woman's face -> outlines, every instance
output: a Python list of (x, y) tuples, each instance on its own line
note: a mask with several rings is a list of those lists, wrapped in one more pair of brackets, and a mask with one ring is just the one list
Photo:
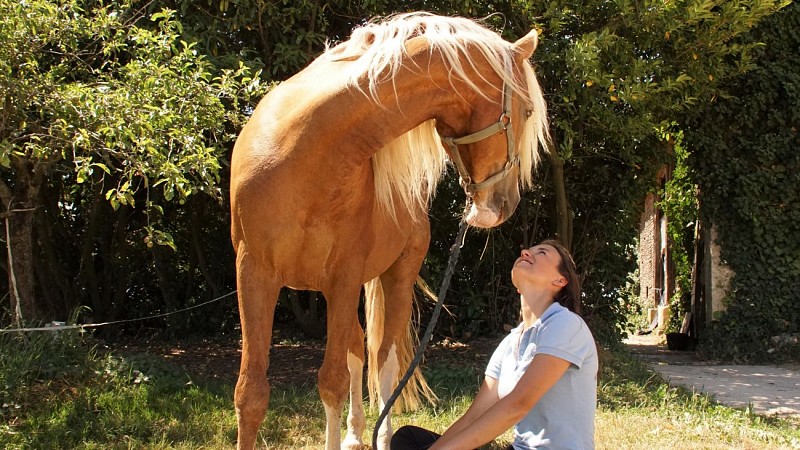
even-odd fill
[(520, 289), (529, 285), (551, 288), (555, 287), (556, 292), (562, 288), (566, 283), (566, 278), (559, 272), (558, 268), (562, 261), (560, 254), (555, 248), (549, 245), (537, 245), (530, 248), (523, 249), (513, 265), (511, 274), (514, 286)]

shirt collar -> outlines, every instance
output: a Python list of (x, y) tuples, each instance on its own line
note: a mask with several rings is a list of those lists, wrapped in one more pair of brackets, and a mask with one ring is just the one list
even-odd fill
[[(565, 308), (556, 301), (551, 304), (545, 311), (542, 316), (537, 319), (529, 329), (533, 329), (539, 327), (545, 321)], [(519, 334), (525, 331), (528, 331), (524, 329), (524, 322), (520, 322), (518, 326), (511, 331)]]

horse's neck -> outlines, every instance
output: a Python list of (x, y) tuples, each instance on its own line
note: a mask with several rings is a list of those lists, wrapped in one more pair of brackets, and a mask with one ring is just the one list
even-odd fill
[[(343, 88), (345, 80), (336, 80), (341, 85), (324, 101), (316, 104), (317, 112), (314, 127), (321, 127), (320, 132), (330, 133), (327, 142), (339, 144), (330, 148), (333, 152), (340, 151), (347, 154), (334, 156), (334, 158), (346, 157), (366, 161), (370, 156), (397, 137), (428, 120), (454, 114), (456, 104), (463, 103), (464, 95), (455, 92), (444, 68), (439, 68), (432, 60), (424, 47), (410, 49), (409, 61), (400, 70), (394, 80), (382, 81), (377, 88), (377, 101), (370, 97), (366, 82), (362, 86), (362, 93), (352, 87)], [(320, 73), (336, 73), (329, 68), (321, 65), (315, 68)]]

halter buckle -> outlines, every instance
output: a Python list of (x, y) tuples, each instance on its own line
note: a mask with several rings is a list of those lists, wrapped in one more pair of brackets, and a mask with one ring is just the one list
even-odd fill
[(497, 122), (499, 123), (502, 130), (507, 130), (511, 123), (511, 118), (508, 112), (507, 111), (503, 111), (499, 117)]

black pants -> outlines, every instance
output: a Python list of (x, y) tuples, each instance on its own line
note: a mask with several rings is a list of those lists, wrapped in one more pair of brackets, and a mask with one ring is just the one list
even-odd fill
[(425, 429), (410, 425), (406, 425), (395, 431), (392, 437), (390, 445), (390, 450), (427, 450), (441, 435)]
[[(390, 444), (390, 450), (427, 450), (441, 435), (425, 429), (410, 425), (406, 425), (395, 431)], [(506, 450), (513, 450), (513, 446), (509, 445)]]

